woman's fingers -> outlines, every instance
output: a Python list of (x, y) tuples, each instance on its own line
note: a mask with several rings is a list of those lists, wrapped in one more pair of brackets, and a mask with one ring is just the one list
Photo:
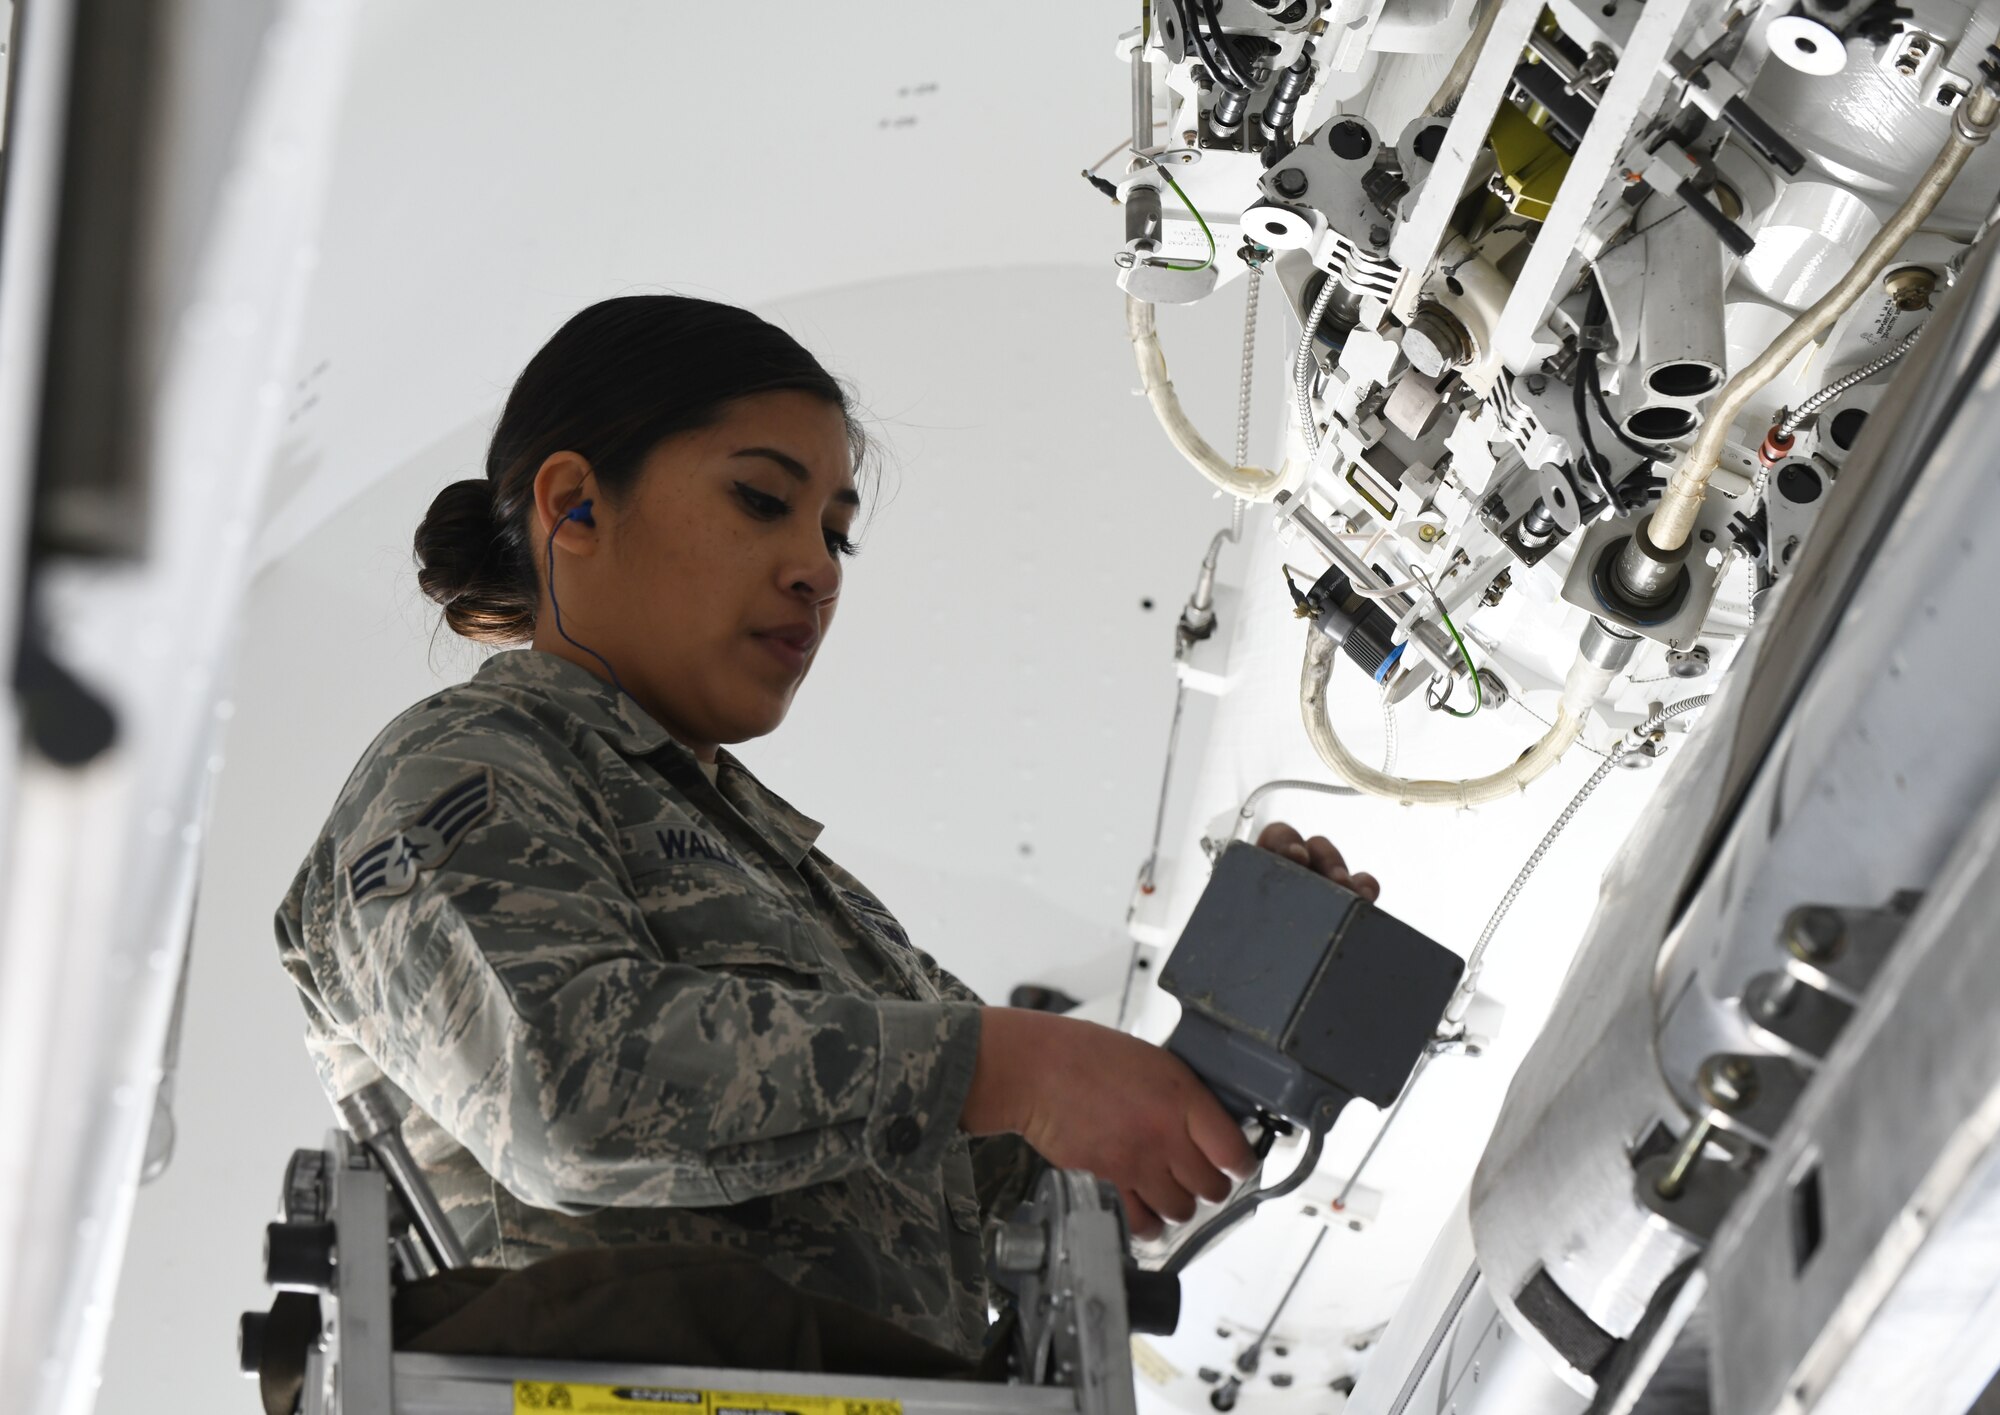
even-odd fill
[(1295, 828), (1284, 822), (1272, 822), (1261, 831), (1256, 840), (1257, 846), (1289, 858), (1304, 866), (1311, 867), (1310, 856), (1303, 839)]
[(1211, 1094), (1204, 1091), (1190, 1107), (1187, 1116), (1188, 1134), (1202, 1158), (1215, 1168), (1238, 1178), (1246, 1177), (1255, 1171), (1257, 1163), (1255, 1155), (1240, 1126)]
[(1314, 836), (1304, 843), (1310, 859), (1311, 868), (1325, 877), (1343, 885), (1348, 882), (1348, 873), (1344, 858), (1339, 850), (1325, 836)]
[(1285, 822), (1275, 821), (1265, 826), (1259, 834), (1255, 843), (1259, 847), (1284, 853), (1285, 847), (1296, 844), (1303, 844), (1303, 838), (1295, 828)]
[(1120, 1195), (1126, 1214), (1128, 1226), (1134, 1236), (1143, 1239), (1157, 1238), (1164, 1230), (1164, 1223), (1156, 1212), (1133, 1189), (1121, 1188)]
[(1181, 1158), (1171, 1165), (1172, 1175), (1176, 1182), (1195, 1196), (1212, 1204), (1219, 1204), (1227, 1198), (1233, 1186), (1228, 1176), (1200, 1155)]
[(1351, 890), (1371, 902), (1379, 900), (1380, 882), (1373, 875), (1351, 872), (1341, 851), (1325, 836), (1303, 838), (1295, 828), (1284, 822), (1271, 822), (1259, 834), (1255, 844), (1292, 860)]
[(1160, 1218), (1177, 1223), (1185, 1222), (1193, 1217), (1196, 1211), (1196, 1199), (1169, 1171), (1162, 1169), (1142, 1181), (1138, 1191), (1140, 1199)]

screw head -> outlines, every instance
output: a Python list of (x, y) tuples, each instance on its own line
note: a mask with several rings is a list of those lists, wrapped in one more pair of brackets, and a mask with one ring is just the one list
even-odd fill
[(1697, 1089), (1709, 1104), (1726, 1113), (1732, 1113), (1742, 1110), (1754, 1102), (1758, 1088), (1756, 1071), (1752, 1062), (1746, 1057), (1721, 1055), (1708, 1058), (1702, 1065), (1697, 1076)]
[(1706, 645), (1696, 644), (1685, 651), (1670, 650), (1666, 656), (1666, 666), (1668, 674), (1678, 679), (1692, 679), (1704, 676), (1709, 671), (1711, 659)]
[(1921, 266), (1910, 266), (1891, 271), (1883, 279), (1883, 289), (1900, 312), (1913, 312), (1929, 308), (1936, 284), (1936, 276), (1928, 269)]
[(1548, 381), (1546, 376), (1539, 374), (1529, 374), (1524, 381), (1528, 392), (1532, 395), (1539, 395), (1545, 391)]
[(1846, 942), (1845, 924), (1838, 912), (1822, 906), (1804, 906), (1793, 911), (1786, 922), (1785, 947), (1803, 962), (1824, 963), (1838, 956)]
[(1289, 199), (1295, 199), (1304, 195), (1308, 188), (1308, 182), (1304, 173), (1296, 168), (1284, 168), (1275, 174), (1272, 180), (1274, 188), (1280, 195)]

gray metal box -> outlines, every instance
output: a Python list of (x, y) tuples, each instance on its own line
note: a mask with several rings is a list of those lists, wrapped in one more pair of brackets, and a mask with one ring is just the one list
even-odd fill
[(1358, 1096), (1379, 1107), (1392, 1104), (1433, 1035), (1464, 970), (1459, 956), (1328, 879), (1266, 849), (1239, 842), (1227, 846), (1161, 974), (1160, 985), (1183, 1004), (1183, 1018), (1167, 1044), (1240, 1116), (1261, 1110), (1307, 1126), (1329, 1126), (1349, 1098)]

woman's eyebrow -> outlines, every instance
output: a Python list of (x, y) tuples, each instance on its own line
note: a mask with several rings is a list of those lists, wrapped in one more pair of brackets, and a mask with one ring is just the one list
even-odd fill
[[(752, 447), (738, 450), (730, 455), (734, 457), (758, 457), (771, 461), (800, 483), (808, 483), (812, 480), (810, 470), (802, 463), (788, 454), (778, 450), (764, 447)], [(835, 493), (832, 499), (836, 502), (857, 507), (861, 504), (858, 491), (850, 485)]]

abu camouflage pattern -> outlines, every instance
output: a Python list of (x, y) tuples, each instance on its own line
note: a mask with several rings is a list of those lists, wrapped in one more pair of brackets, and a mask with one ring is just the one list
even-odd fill
[(277, 915), (281, 958), (308, 1011), (307, 1043), (330, 1099), (383, 1073), (411, 1102), (403, 1132), (477, 1263), (520, 1267), (559, 1249), (632, 1242), (720, 1243), (750, 1252), (800, 1288), (847, 1301), (967, 1356), (982, 1350), (988, 1301), (980, 1244), (983, 1211), (1022, 1198), (1038, 1161), (1019, 1140), (968, 1141), (956, 1127), (978, 1049), (978, 999), (910, 942), (887, 908), (812, 845), (821, 828), (772, 794), (725, 751), (712, 784), (689, 751), (608, 685), (561, 657), (525, 649), (495, 654), (473, 678), (408, 709), (364, 753)]

